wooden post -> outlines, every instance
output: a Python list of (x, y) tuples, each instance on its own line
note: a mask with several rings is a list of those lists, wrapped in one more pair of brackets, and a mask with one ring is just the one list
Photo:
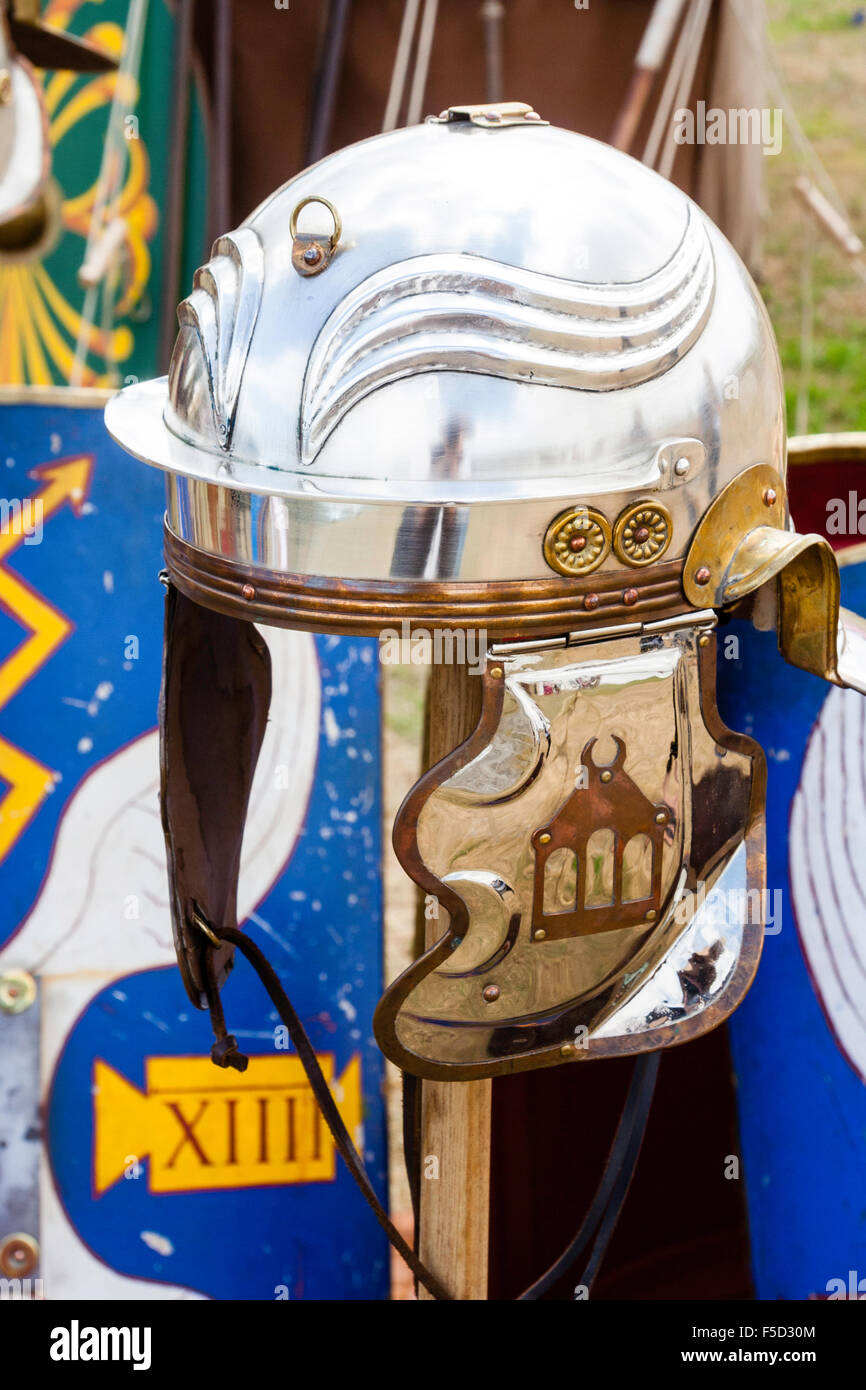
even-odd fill
[(664, 60), (682, 11), (685, 0), (654, 0), (653, 8), (635, 58), (635, 65), (626, 96), (610, 138), (610, 143), (617, 149), (629, 151), (636, 135), (657, 74)]
[[(464, 1082), (422, 1082), (420, 1231), (420, 1255), (458, 1300), (483, 1300), (487, 1299), (490, 1166), (491, 1081)], [(482, 682), (463, 665), (434, 665), (431, 670), (428, 698), (425, 763), (428, 768), (455, 749), (473, 731), (480, 717)], [(440, 938), (448, 924), (440, 918), (427, 923), (426, 942), (428, 947)], [(437, 1159), (438, 1177), (426, 1176), (432, 1167), (431, 1158)], [(431, 1297), (422, 1289), (418, 1289), (422, 1299)]]

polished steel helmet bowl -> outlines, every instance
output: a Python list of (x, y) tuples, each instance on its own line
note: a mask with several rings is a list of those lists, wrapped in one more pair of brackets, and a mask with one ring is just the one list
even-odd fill
[(168, 378), (128, 387), (106, 409), (108, 429), (127, 450), (167, 471), (169, 564), (182, 587), (200, 582), (207, 601), (283, 621), (288, 604), (298, 625), (376, 631), (384, 600), (395, 600), (408, 617), (458, 624), (485, 614), (489, 629), (513, 635), (558, 630), (567, 622), (686, 608), (679, 577), (695, 527), (715, 496), (743, 469), (758, 462), (784, 475), (783, 392), (775, 342), (757, 291), (731, 246), (692, 202), (658, 175), (601, 143), (548, 125), (514, 103), (497, 117), (484, 108), (452, 108), (440, 117), (339, 151), (287, 183), (232, 234), (219, 239), (179, 312), (180, 330)]

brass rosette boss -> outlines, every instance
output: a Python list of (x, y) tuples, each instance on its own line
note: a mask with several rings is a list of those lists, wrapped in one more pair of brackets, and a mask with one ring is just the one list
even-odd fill
[(579, 505), (560, 513), (548, 526), (544, 539), (544, 555), (548, 565), (559, 573), (571, 577), (580, 577), (590, 574), (601, 565), (611, 550), (611, 526), (604, 514), (592, 507)]
[(673, 533), (672, 517), (664, 505), (652, 499), (647, 499), (628, 506), (618, 517), (613, 530), (613, 548), (618, 558), (627, 565), (633, 567), (642, 567), (653, 563), (661, 558), (669, 547)]

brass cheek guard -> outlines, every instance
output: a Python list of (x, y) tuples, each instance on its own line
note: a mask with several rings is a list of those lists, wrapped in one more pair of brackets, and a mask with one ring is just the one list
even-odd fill
[(769, 465), (756, 465), (734, 478), (711, 505), (697, 529), (686, 559), (683, 578), (685, 594), (694, 606), (726, 607), (748, 596), (773, 579), (778, 579), (777, 632), (780, 651), (787, 662), (839, 685), (866, 691), (866, 622), (840, 606), (840, 581), (837, 560), (827, 540), (816, 534), (801, 535), (786, 528), (786, 503), (784, 479)]

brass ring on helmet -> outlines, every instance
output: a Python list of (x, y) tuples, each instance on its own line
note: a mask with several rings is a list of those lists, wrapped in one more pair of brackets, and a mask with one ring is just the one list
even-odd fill
[(295, 207), (291, 215), (289, 225), (290, 236), (294, 242), (297, 236), (297, 227), (299, 214), (307, 206), (313, 204), (320, 204), (327, 209), (333, 220), (333, 231), (329, 239), (329, 247), (332, 254), (340, 240), (342, 232), (342, 224), (340, 216), (335, 206), (327, 199), (319, 195), (310, 195), (301, 199)]

